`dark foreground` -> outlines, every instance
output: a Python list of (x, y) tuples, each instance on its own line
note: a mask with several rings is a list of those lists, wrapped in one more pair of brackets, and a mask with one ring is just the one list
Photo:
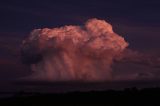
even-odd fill
[(115, 90), (99, 91), (79, 92), (59, 93), (40, 93), (26, 92), (20, 91), (22, 92), (17, 93), (16, 92), (14, 96), (8, 98), (4, 98), (0, 99), (0, 106), (4, 106), (9, 105), (13, 106), (16, 105), (25, 106), (23, 105), (32, 106), (41, 106), (39, 105), (46, 106), (52, 106), (65, 105), (63, 106), (69, 105), (76, 106), (83, 105), (81, 106), (88, 105), (96, 105), (98, 106), (106, 104), (106, 106), (117, 106), (121, 105), (126, 106), (135, 106), (139, 105), (144, 106), (159, 106), (155, 104), (159, 104), (160, 106), (160, 88), (156, 87), (158, 88), (145, 88), (141, 89), (133, 88), (129, 88), (122, 90)]

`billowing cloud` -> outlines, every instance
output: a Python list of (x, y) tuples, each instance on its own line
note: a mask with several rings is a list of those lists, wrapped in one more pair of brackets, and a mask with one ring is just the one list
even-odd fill
[(23, 41), (22, 48), (22, 58), (24, 63), (30, 64), (33, 74), (31, 78), (40, 80), (61, 81), (70, 81), (68, 80), (77, 81), (104, 81), (112, 79), (112, 73), (111, 66), (115, 58), (123, 52), (128, 45), (124, 38), (115, 33), (112, 29), (112, 26), (104, 20), (93, 19), (89, 19), (84, 26), (75, 26), (71, 25), (58, 28), (52, 28), (36, 29), (31, 32), (30, 36)]

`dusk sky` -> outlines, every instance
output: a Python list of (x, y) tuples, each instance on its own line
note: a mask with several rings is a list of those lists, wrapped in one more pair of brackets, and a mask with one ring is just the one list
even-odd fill
[[(31, 0), (33, 1), (25, 0), (16, 0), (12, 1), (8, 0), (3, 0), (5, 1), (0, 1), (0, 56), (0, 78), (1, 82), (5, 81), (12, 80), (30, 75), (32, 73), (29, 66), (22, 64), (20, 57), (20, 49), (22, 42), (33, 29), (42, 28), (49, 28), (60, 27), (66, 25), (77, 25), (82, 26), (88, 19), (95, 18), (106, 21), (112, 25), (114, 33), (115, 32), (126, 39), (129, 44), (128, 48), (143, 53), (157, 57), (160, 61), (160, 1), (156, 0), (101, 0), (69, 0), (65, 1), (55, 0)], [(128, 62), (113, 64), (113, 73), (117, 76), (117, 79), (135, 79), (143, 76), (147, 78), (158, 79), (160, 78), (160, 62), (156, 60), (157, 61), (157, 65), (150, 66), (139, 63), (126, 63)]]

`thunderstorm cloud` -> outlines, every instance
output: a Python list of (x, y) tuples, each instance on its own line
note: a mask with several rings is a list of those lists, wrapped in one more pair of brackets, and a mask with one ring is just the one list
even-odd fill
[(57, 28), (49, 28), (37, 29), (33, 30), (29, 36), (23, 41), (21, 53), (22, 53), (22, 58), (23, 62), (30, 65), (33, 73), (29, 78), (40, 80), (63, 81), (105, 81), (112, 80), (112, 70), (111, 66), (112, 66), (114, 60), (125, 50), (128, 45), (124, 38), (113, 31), (111, 25), (105, 21), (94, 18), (95, 19), (90, 19), (82, 26), (76, 26), (70, 25)]

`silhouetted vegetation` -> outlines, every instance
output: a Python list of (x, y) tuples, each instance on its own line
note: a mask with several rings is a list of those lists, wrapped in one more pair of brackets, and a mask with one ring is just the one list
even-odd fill
[(153, 106), (158, 103), (160, 103), (160, 100), (158, 100), (160, 97), (160, 88), (146, 88), (142, 89), (132, 88), (127, 88), (123, 90), (116, 90), (99, 91), (81, 92), (77, 92), (59, 93), (51, 93), (53, 94), (47, 93), (40, 93), (24, 92), (22, 91), (15, 94), (11, 97), (7, 98), (2, 98), (0, 101), (0, 103), (2, 103), (6, 105), (22, 105), (20, 106), (26, 105), (30, 106), (31, 104), (35, 106), (36, 105), (45, 105), (43, 106), (55, 104), (65, 105), (67, 104), (76, 106), (79, 105), (86, 105), (90, 104), (91, 105), (93, 104), (98, 106), (101, 104), (108, 104), (108, 106), (127, 105), (131, 106), (144, 105), (144, 106), (147, 105)]

